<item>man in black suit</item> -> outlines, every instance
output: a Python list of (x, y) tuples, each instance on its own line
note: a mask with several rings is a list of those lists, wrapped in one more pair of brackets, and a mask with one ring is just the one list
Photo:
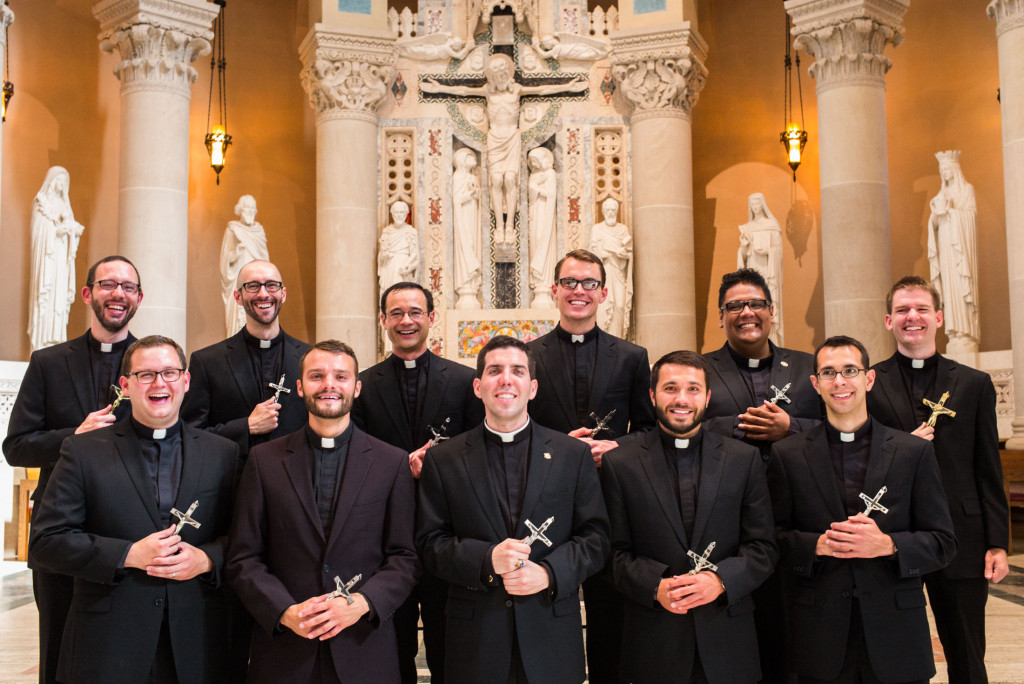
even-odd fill
[(190, 424), (231, 439), (239, 445), (243, 460), (251, 447), (298, 430), (305, 424), (307, 416), (303, 403), (294, 393), (294, 386), (299, 374), (299, 360), (309, 345), (290, 336), (281, 329), (278, 316), (287, 294), (279, 270), (270, 262), (258, 260), (245, 265), (239, 272), (236, 283), (235, 300), (246, 311), (246, 325), (241, 331), (223, 341), (192, 353), (189, 369), (192, 376), (192, 387), (182, 408), (182, 418)]
[[(607, 565), (614, 585), (625, 597), (624, 679), (634, 683), (691, 682), (754, 683), (760, 676), (751, 592), (769, 576), (777, 556), (770, 498), (759, 452), (755, 448), (702, 429), (701, 424), (708, 402), (706, 361), (693, 351), (675, 351), (664, 356), (653, 366), (651, 394), (659, 427), (605, 455), (600, 477), (610, 518), (612, 554)], [(710, 569), (696, 562), (701, 557), (711, 563)]]
[(924, 575), (948, 565), (956, 550), (956, 541), (931, 444), (868, 419), (867, 396), (876, 378), (863, 345), (850, 337), (837, 336), (828, 339), (816, 350), (813, 383), (826, 405), (827, 422), (773, 445), (769, 479), (781, 554), (779, 571), (784, 580), (791, 635), (790, 664), (802, 682), (926, 682), (935, 672), (922, 581)]
[(419, 484), (416, 543), (426, 570), (449, 582), (445, 668), (446, 681), (452, 684), (487, 682), (571, 684), (586, 679), (579, 598), (579, 584), (602, 567), (608, 550), (608, 523), (597, 475), (589, 449), (579, 441), (536, 424), (527, 413), (527, 402), (536, 395), (538, 385), (529, 348), (517, 339), (497, 335), (488, 342), (478, 356), (474, 391), (482, 400), (487, 414), (483, 424), (427, 451)]
[[(113, 405), (124, 351), (134, 340), (127, 327), (143, 297), (139, 275), (133, 264), (122, 256), (108, 256), (95, 263), (89, 270), (81, 293), (83, 300), (92, 310), (93, 315), (89, 330), (83, 335), (68, 342), (33, 352), (11, 414), (7, 436), (3, 443), (3, 453), (11, 466), (40, 468), (39, 482), (32, 498), (38, 504), (44, 495), (65, 438), (110, 425), (130, 414), (129, 404)], [(62, 636), (72, 597), (74, 584), (71, 577), (42, 570), (29, 563), (33, 570), (33, 590), (39, 614), (40, 684), (55, 683)], [(33, 524), (38, 510), (38, 506), (33, 509)]]
[(301, 360), (298, 391), (308, 410), (308, 425), (294, 433), (252, 449), (242, 477), (229, 548), (228, 575), (234, 589), (255, 618), (249, 683), (400, 682), (395, 631), (391, 617), (415, 586), (419, 567), (413, 544), (414, 490), (406, 452), (365, 434), (350, 422), (350, 408), (360, 389), (355, 353), (346, 344), (331, 340), (316, 343)]
[(74, 577), (74, 593), (60, 655), (57, 679), (66, 683), (225, 682), (229, 614), (220, 578), (240, 462), (236, 444), (182, 424), (178, 411), (189, 386), (184, 353), (172, 339), (153, 335), (134, 342), (124, 354), (119, 384), (131, 403), (131, 418), (107, 428), (68, 437), (61, 448), (61, 457), (37, 511), (30, 542), (30, 557), (37, 566)]
[[(479, 424), (483, 418), (483, 406), (473, 391), (473, 370), (437, 356), (427, 348), (430, 328), (434, 321), (433, 297), (429, 290), (413, 282), (400, 282), (388, 288), (381, 296), (380, 309), (381, 323), (392, 345), (392, 356), (360, 373), (361, 391), (353, 406), (352, 421), (372, 436), (401, 448), (409, 454), (409, 465), (414, 478), (419, 478), (424, 454), (433, 438), (433, 430), (443, 437), (451, 437)], [(417, 677), (415, 659), (418, 649), (418, 624), (422, 605), (423, 637), (432, 683), (443, 684), (444, 628), (444, 611), (448, 584), (425, 572), (416, 589), (394, 617), (399, 643), (399, 661), (403, 684), (415, 684)]]
[[(868, 407), (870, 414), (886, 426), (932, 440), (958, 541), (958, 554), (946, 568), (924, 577), (951, 683), (988, 681), (985, 666), (985, 610), (989, 582), (1000, 582), (1008, 573), (1008, 506), (1003, 485), (997, 433), (994, 388), (990, 376), (937, 354), (935, 337), (944, 320), (937, 290), (921, 277), (909, 276), (895, 283), (888, 296), (885, 323), (897, 342), (897, 353), (875, 366), (876, 386), (869, 396)], [(957, 415), (938, 415), (934, 427), (927, 424), (933, 410), (924, 400), (939, 403)]]
[[(552, 294), (559, 311), (559, 323), (553, 331), (529, 343), (536, 362), (537, 396), (529, 404), (530, 416), (542, 426), (583, 439), (591, 448), (595, 464), (600, 467), (603, 454), (618, 445), (611, 439), (652, 427), (655, 421), (649, 396), (650, 368), (646, 349), (609, 334), (597, 326), (598, 307), (607, 296), (604, 265), (599, 257), (585, 250), (573, 250), (556, 264)], [(597, 576), (583, 584), (586, 603), (588, 672), (590, 684), (607, 684), (617, 682), (622, 631), (622, 600), (603, 576)], [(592, 435), (595, 422), (590, 413), (602, 419), (614, 410), (608, 429)]]

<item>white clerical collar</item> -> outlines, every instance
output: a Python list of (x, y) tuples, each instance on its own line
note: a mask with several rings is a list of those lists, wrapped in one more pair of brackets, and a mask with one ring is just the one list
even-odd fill
[(925, 359), (911, 359), (911, 367), (915, 369), (920, 369), (924, 367), (925, 363)]
[(530, 422), (529, 418), (524, 425), (518, 429), (512, 432), (500, 432), (493, 429), (484, 421), (484, 425), (485, 429), (499, 437), (503, 443), (511, 443), (517, 435), (529, 426)]
[(572, 334), (571, 337), (571, 343), (577, 343), (582, 344), (585, 340), (585, 335), (580, 335)]
[(335, 446), (335, 439), (328, 437), (321, 437), (320, 439), (321, 443), (321, 447), (327, 449), (333, 449)]
[(680, 449), (687, 449), (690, 444), (690, 439), (682, 439), (676, 438), (674, 441), (675, 448)]
[(100, 345), (100, 351), (103, 353), (110, 353), (113, 348), (113, 344), (101, 342)]
[(840, 432), (839, 434), (841, 442), (849, 443), (854, 441), (855, 437), (855, 433), (849, 432)]
[(404, 367), (407, 369), (415, 369), (417, 364), (415, 359), (411, 359), (413, 360), (403, 360)]
[(748, 359), (747, 362), (748, 367), (754, 369), (759, 368), (760, 363), (760, 359)]
[(260, 339), (259, 342), (259, 348), (262, 349), (267, 349), (271, 348), (272, 340), (268, 340)]
[(154, 440), (160, 440), (165, 438), (167, 434), (167, 428), (162, 428), (160, 429), (154, 429), (152, 435)]

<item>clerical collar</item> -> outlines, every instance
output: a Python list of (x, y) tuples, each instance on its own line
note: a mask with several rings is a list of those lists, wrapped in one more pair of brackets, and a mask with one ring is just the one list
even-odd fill
[(870, 437), (871, 433), (872, 420), (869, 418), (865, 423), (853, 432), (842, 432), (826, 421), (825, 426), (827, 439), (831, 443), (836, 443), (840, 442), (844, 443), (859, 442)]
[(398, 368), (402, 368), (410, 370), (415, 369), (419, 366), (426, 368), (429, 368), (429, 355), (425, 349), (424, 352), (414, 359), (410, 360), (400, 358), (395, 354), (391, 355), (393, 362)]
[(698, 430), (696, 434), (692, 437), (687, 439), (678, 438), (659, 427), (660, 438), (664, 447), (670, 450), (692, 450), (698, 448), (702, 441), (702, 431)]
[(555, 329), (558, 339), (568, 343), (584, 343), (591, 342), (597, 338), (598, 334), (598, 328), (596, 325), (588, 331), (582, 335), (572, 334), (565, 330), (558, 324)]
[(756, 370), (770, 368), (772, 364), (775, 350), (774, 345), (769, 341), (770, 354), (766, 358), (760, 359), (751, 359), (744, 356), (731, 347), (727, 342), (726, 347), (738, 367), (742, 370)]
[(180, 433), (181, 429), (181, 423), (180, 419), (171, 426), (167, 428), (162, 428), (156, 429), (146, 426), (139, 422), (132, 416), (130, 420), (131, 425), (136, 434), (140, 439), (157, 440), (162, 440), (170, 436), (174, 436)]
[(940, 357), (938, 352), (925, 359), (913, 359), (897, 351), (896, 358), (901, 367), (909, 369), (931, 369), (935, 368)]
[(248, 345), (255, 348), (264, 349), (268, 349), (276, 346), (282, 343), (284, 334), (280, 328), (278, 334), (273, 338), (269, 340), (264, 340), (254, 336), (243, 326), (242, 331), (243, 337)]
[(526, 430), (530, 425), (529, 418), (524, 425), (518, 429), (512, 432), (500, 432), (493, 429), (484, 420), (484, 427), (487, 433), (497, 438), (500, 442), (504, 443), (519, 442), (526, 438), (530, 433)]
[(350, 420), (348, 427), (340, 434), (333, 438), (327, 437), (322, 437), (316, 433), (308, 423), (305, 427), (306, 436), (308, 444), (312, 447), (327, 450), (335, 450), (347, 445), (351, 438), (353, 430), (353, 424)]
[(109, 343), (100, 342), (94, 338), (90, 329), (87, 333), (87, 341), (91, 350), (100, 353), (110, 353), (115, 352), (120, 353), (124, 351), (128, 345), (129, 341), (127, 337), (119, 342)]

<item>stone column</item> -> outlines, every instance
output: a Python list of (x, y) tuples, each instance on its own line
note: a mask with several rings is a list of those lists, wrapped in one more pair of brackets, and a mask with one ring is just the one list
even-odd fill
[(341, 339), (352, 346), (363, 368), (375, 363), (378, 335), (376, 258), (378, 234), (378, 146), (377, 109), (383, 101), (395, 75), (394, 37), (384, 32), (361, 29), (338, 30), (323, 24), (315, 24), (300, 46), (301, 80), (316, 115), (317, 143), (316, 204), (316, 339)]
[(652, 361), (675, 348), (696, 349), (696, 314), (694, 258), (691, 114), (706, 78), (707, 45), (689, 21), (665, 26), (617, 31), (612, 34), (611, 69), (617, 88), (631, 108), (632, 160), (631, 164), (634, 235), (634, 306), (637, 344), (647, 347)]
[(786, 0), (785, 7), (792, 18), (795, 43), (816, 58), (808, 73), (816, 80), (820, 159), (822, 245), (826, 335), (847, 334), (865, 343), (873, 363), (889, 356), (895, 347), (891, 334), (884, 328), (885, 296), (893, 282), (890, 230), (885, 99), (885, 76), (892, 63), (882, 54), (887, 44), (898, 45), (903, 39), (902, 16), (909, 7), (909, 0)]
[(1024, 311), (1020, 304), (1024, 295), (1024, 0), (993, 0), (987, 7), (988, 16), (996, 21), (1000, 83), (1008, 268), (1014, 397), (1013, 433), (1006, 445), (1011, 449), (1024, 449)]
[(130, 327), (135, 335), (161, 334), (186, 344), (188, 164), (190, 90), (198, 75), (191, 62), (210, 51), (211, 27), (220, 7), (201, 0), (106, 0), (93, 6), (93, 13), (100, 24), (100, 48), (108, 53), (117, 50), (121, 58), (114, 71), (121, 83), (121, 111), (119, 173), (118, 252), (137, 265), (145, 297)]

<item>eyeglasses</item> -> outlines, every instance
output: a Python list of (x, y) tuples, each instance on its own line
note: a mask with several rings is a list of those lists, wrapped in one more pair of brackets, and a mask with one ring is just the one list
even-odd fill
[(758, 298), (760, 299), (740, 300), (726, 302), (721, 308), (730, 313), (741, 313), (746, 306), (755, 312), (764, 310), (770, 305), (766, 299)]
[(855, 378), (860, 373), (869, 370), (865, 368), (858, 368), (850, 366), (837, 370), (833, 368), (823, 368), (815, 374), (822, 380), (834, 380), (839, 375), (847, 379)]
[(157, 375), (161, 376), (165, 382), (175, 382), (180, 378), (185, 369), (177, 368), (169, 368), (159, 371), (148, 370), (129, 373), (128, 376), (134, 375), (140, 384), (152, 384), (156, 379)]
[(263, 282), (255, 281), (251, 281), (242, 284), (238, 289), (243, 290), (248, 293), (255, 294), (260, 292), (261, 288), (265, 288), (267, 292), (271, 294), (279, 292), (283, 289), (283, 283), (280, 281), (269, 281)]
[(111, 279), (104, 279), (104, 280), (88, 282), (87, 287), (99, 286), (101, 290), (110, 292), (115, 291), (119, 285), (125, 294), (135, 294), (141, 289), (139, 284), (131, 281), (126, 281), (122, 282)]
[(409, 311), (394, 310), (386, 313), (386, 316), (389, 321), (393, 323), (399, 323), (407, 316), (414, 322), (418, 322), (422, 321), (426, 314), (424, 311), (416, 309)]
[(577, 285), (581, 285), (585, 291), (592, 291), (597, 289), (601, 286), (601, 282), (599, 280), (590, 278), (581, 280), (570, 277), (565, 277), (557, 280), (557, 283), (562, 287), (569, 290), (575, 290)]

